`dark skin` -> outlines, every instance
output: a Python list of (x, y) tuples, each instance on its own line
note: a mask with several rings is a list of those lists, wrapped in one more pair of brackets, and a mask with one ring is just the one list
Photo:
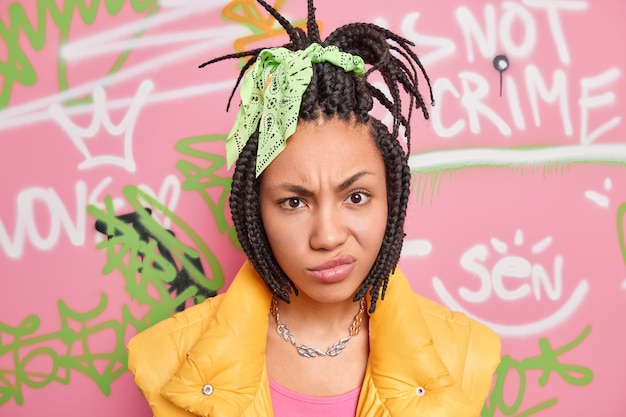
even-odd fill
[[(387, 222), (387, 194), (384, 163), (367, 124), (335, 119), (325, 121), (321, 119), (300, 124), (294, 135), (288, 139), (287, 147), (265, 170), (261, 185), (260, 204), (263, 221), (270, 245), (279, 264), (298, 289), (298, 296), (292, 296), (289, 304), (278, 300), (280, 320), (287, 325), (297, 344), (304, 344), (324, 351), (342, 338), (346, 337), (359, 309), (359, 303), (352, 300), (379, 254)], [(343, 352), (334, 357), (307, 358), (299, 355), (294, 346), (281, 338), (277, 332), (275, 319), (270, 315), (266, 353), (268, 374), (281, 386), (303, 394), (328, 397), (343, 394), (361, 386), (365, 373), (369, 353), (368, 316), (365, 312), (359, 333), (350, 339)]]
[[(280, 338), (276, 331), (273, 319), (270, 316), (270, 324), (268, 333), (266, 357), (267, 361), (267, 372), (278, 384), (291, 390), (306, 395), (327, 397), (343, 394), (361, 386), (364, 376), (369, 353), (368, 332), (368, 320), (366, 314), (359, 334), (351, 339), (342, 353), (335, 357), (306, 358), (298, 355), (294, 347)], [(348, 315), (342, 318), (343, 328), (331, 333), (336, 336), (330, 341), (328, 327), (319, 320), (316, 328), (311, 324), (306, 325), (290, 321), (291, 330), (306, 344), (325, 348), (347, 334), (347, 325), (355, 317)]]

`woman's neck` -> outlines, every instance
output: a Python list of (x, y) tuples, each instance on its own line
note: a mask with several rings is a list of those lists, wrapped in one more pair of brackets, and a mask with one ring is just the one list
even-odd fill
[[(369, 353), (368, 315), (364, 306), (358, 333), (351, 336), (335, 357), (326, 353), (337, 343), (351, 334), (350, 330), (359, 311), (360, 303), (349, 300), (338, 303), (326, 303), (310, 302), (299, 297), (293, 297), (291, 303), (277, 302), (279, 321), (287, 327), (289, 333), (294, 339), (294, 343), (283, 337), (274, 317), (270, 316), (270, 321), (266, 354), (266, 363), (268, 374), (280, 385), (298, 393), (316, 396), (332, 396), (349, 392), (362, 384)], [(303, 345), (324, 352), (318, 356), (307, 356), (302, 354), (297, 347)]]
[(289, 304), (279, 300), (278, 305), (281, 321), (289, 326), (291, 330), (302, 329), (304, 332), (306, 328), (311, 330), (320, 329), (326, 334), (335, 331), (344, 332), (349, 329), (359, 311), (360, 303), (352, 301), (351, 299), (338, 302), (325, 303), (314, 300), (305, 296), (292, 296)]

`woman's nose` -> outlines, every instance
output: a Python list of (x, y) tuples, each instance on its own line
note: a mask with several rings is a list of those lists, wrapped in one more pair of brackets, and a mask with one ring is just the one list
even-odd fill
[(348, 229), (339, 208), (328, 207), (317, 210), (314, 214), (313, 223), (311, 228), (310, 243), (311, 248), (325, 250), (333, 250), (345, 242), (348, 235)]

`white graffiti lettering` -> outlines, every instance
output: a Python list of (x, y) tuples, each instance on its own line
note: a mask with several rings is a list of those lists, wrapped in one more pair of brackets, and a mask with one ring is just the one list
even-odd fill
[[(123, 119), (118, 125), (114, 125), (109, 116), (106, 101), (106, 93), (102, 87), (96, 87), (93, 92), (93, 102), (94, 109), (91, 124), (87, 127), (80, 127), (73, 123), (67, 114), (69, 110), (65, 110), (59, 105), (55, 104), (50, 107), (51, 116), (66, 132), (74, 145), (86, 160), (79, 164), (78, 168), (84, 170), (104, 165), (112, 165), (121, 167), (131, 172), (135, 172), (136, 166), (133, 155), (132, 144), (134, 127), (142, 106), (145, 102), (148, 95), (155, 85), (149, 81), (143, 81), (140, 86)], [(92, 155), (87, 144), (89, 138), (94, 138), (102, 127), (113, 137), (123, 137), (123, 155)]]
[[(92, 93), (98, 86), (115, 85), (132, 80), (143, 79), (157, 68), (164, 69), (191, 57), (210, 56), (210, 51), (229, 44), (241, 37), (249, 34), (249, 30), (243, 25), (226, 25), (181, 33), (177, 31), (153, 36), (146, 35), (139, 39), (133, 35), (145, 30), (147, 26), (157, 26), (169, 23), (185, 24), (184, 20), (191, 16), (197, 17), (199, 13), (205, 13), (221, 7), (219, 3), (188, 1), (182, 2), (169, 2), (169, 10), (149, 19), (142, 19), (116, 27), (109, 28), (96, 35), (75, 40), (63, 46), (61, 54), (65, 60), (80, 63), (105, 55), (113, 56), (131, 49), (164, 47), (163, 51), (152, 58), (144, 60), (134, 65), (128, 65), (113, 74), (105, 75), (94, 73), (93, 78), (64, 91), (14, 105), (0, 111), (0, 131), (46, 122), (51, 119), (49, 107), (71, 99)], [(190, 85), (150, 95), (148, 103), (156, 103), (176, 101), (181, 98), (205, 95), (214, 91), (231, 90), (234, 81), (229, 79), (219, 82)], [(108, 110), (127, 107), (132, 98), (124, 97), (108, 103)], [(89, 104), (71, 107), (71, 115), (90, 114), (93, 110), (93, 106)], [(6, 139), (10, 135), (3, 135), (0, 139)]]
[[(48, 187), (31, 187), (20, 192), (17, 198), (15, 227), (11, 236), (5, 221), (0, 218), (0, 248), (8, 257), (17, 259), (22, 257), (27, 241), (38, 250), (45, 251), (53, 248), (59, 243), (63, 230), (73, 246), (83, 246), (85, 242), (86, 231), (90, 220), (86, 215), (86, 208), (88, 204), (93, 204), (102, 208), (102, 195), (112, 181), (112, 177), (107, 177), (101, 180), (89, 194), (85, 181), (78, 181), (75, 186), (75, 214), (71, 214), (68, 208), (55, 189)], [(179, 201), (181, 186), (179, 180), (173, 175), (169, 175), (164, 180), (158, 194), (145, 185), (140, 187), (150, 195), (154, 196), (164, 203), (171, 211), (175, 210)], [(116, 198), (113, 203), (116, 210), (123, 210), (125, 205), (122, 199)], [(155, 212), (155, 219), (164, 227), (169, 227), (169, 218), (160, 219)], [(41, 206), (45, 207), (45, 218), (42, 214)]]
[[(68, 237), (73, 245), (80, 246), (84, 244), (85, 235), (87, 188), (84, 182), (80, 181), (76, 184), (75, 191), (76, 199), (75, 206), (76, 214), (73, 222), (65, 204), (53, 188), (33, 187), (23, 191), (18, 195), (16, 211), (17, 218), (12, 240), (2, 220), (0, 218), (0, 245), (6, 254), (12, 258), (21, 258), (27, 238), (38, 250), (48, 250), (55, 246), (60, 237), (62, 227), (66, 232)], [(47, 219), (39, 218), (39, 222), (35, 221), (35, 213), (37, 205), (43, 205), (47, 210)], [(49, 225), (46, 232), (41, 224), (46, 224), (46, 220)]]
[[(420, 55), (420, 60), (424, 66), (429, 66), (454, 54), (456, 50), (456, 46), (454, 42), (448, 38), (421, 34), (415, 28), (419, 18), (419, 13), (408, 13), (402, 23), (402, 29), (405, 35), (409, 38), (422, 49), (426, 49), (435, 48)], [(387, 26), (384, 22), (380, 24)]]
[(401, 256), (412, 257), (422, 257), (426, 256), (432, 252), (432, 244), (430, 241), (423, 239), (407, 239), (404, 243), (402, 249)]
[[(605, 209), (609, 207), (610, 201), (609, 196), (600, 192), (593, 190), (586, 190), (583, 195), (589, 200), (593, 202), (598, 206)], [(612, 179), (608, 177), (604, 180), (603, 188), (606, 193), (610, 192), (612, 188)]]
[(573, 12), (586, 10), (588, 5), (587, 1), (574, 0), (570, 1), (566, 0), (523, 0), (523, 3), (528, 7), (545, 10), (548, 20), (550, 30), (550, 34), (541, 39), (552, 39), (555, 45), (560, 61), (564, 64), (569, 65), (570, 61), (570, 56), (565, 37), (561, 24), (560, 15), (560, 11), (568, 11)]
[(619, 116), (615, 116), (589, 133), (589, 110), (597, 108), (607, 107), (613, 105), (616, 100), (616, 96), (614, 92), (610, 91), (600, 95), (590, 95), (592, 90), (598, 89), (616, 81), (620, 76), (621, 71), (617, 68), (612, 68), (599, 75), (582, 79), (580, 83), (582, 92), (579, 104), (581, 111), (581, 144), (589, 144), (608, 131), (618, 126), (621, 122), (622, 118)]
[[(486, 4), (484, 8), (484, 26), (480, 24), (471, 9), (464, 7), (459, 7), (456, 11), (456, 18), (464, 37), (468, 63), (475, 61), (474, 44), (483, 57), (490, 59), (495, 56), (499, 48), (502, 48), (507, 55), (518, 58), (529, 56), (534, 50), (538, 36), (538, 31), (535, 19), (531, 12), (519, 3), (504, 0), (501, 4), (504, 11), (498, 21), (496, 9), (492, 4)], [(562, 63), (568, 65), (570, 61), (570, 56), (565, 37), (560, 21), (560, 11), (579, 11), (587, 9), (587, 3), (583, 1), (564, 1), (526, 0), (521, 3), (531, 8), (543, 9), (547, 15), (550, 33), (542, 36), (542, 39), (553, 39), (557, 54)], [(517, 43), (513, 40), (513, 25), (519, 22), (523, 28), (522, 42)]]
[[(432, 125), (438, 137), (445, 139), (455, 137), (468, 131), (478, 135), (486, 129), (480, 123), (493, 125), (503, 137), (511, 136), (513, 128), (523, 132), (527, 127), (526, 117), (522, 110), (527, 103), (535, 127), (541, 127), (541, 103), (557, 104), (564, 137), (574, 137), (573, 111), (577, 110), (572, 103), (578, 103), (580, 125), (577, 139), (580, 144), (589, 144), (620, 125), (623, 117), (614, 116), (595, 128), (590, 126), (590, 112), (595, 109), (615, 106), (616, 94), (608, 89), (622, 76), (619, 68), (610, 68), (597, 75), (591, 75), (580, 80), (581, 92), (578, 101), (572, 100), (571, 93), (576, 85), (568, 76), (566, 69), (570, 64), (571, 58), (561, 20), (562, 15), (568, 12), (578, 12), (587, 9), (587, 3), (583, 1), (544, 1), (528, 0), (520, 2), (507, 1), (500, 3), (501, 11), (491, 4), (484, 5), (482, 21), (470, 7), (460, 7), (455, 10), (455, 16), (463, 38), (466, 60), (473, 64), (478, 58), (492, 60), (497, 54), (504, 53), (510, 59), (531, 59), (540, 39), (553, 39), (555, 50), (560, 63), (566, 67), (543, 71), (534, 64), (528, 64), (518, 73), (523, 74), (523, 80), (516, 80), (511, 74), (503, 78), (507, 108), (500, 105), (497, 109), (487, 103), (495, 88), (491, 72), (487, 74), (469, 71), (460, 72), (456, 80), (444, 77), (438, 78), (434, 84), (434, 99), (439, 105), (432, 108)], [(428, 37), (419, 34), (414, 28), (418, 16), (407, 16), (402, 26), (405, 34), (421, 46), (438, 46), (437, 50), (429, 56), (433, 61), (442, 59), (454, 54), (456, 48), (444, 39)], [(446, 114), (453, 107), (444, 103), (460, 102), (465, 114), (452, 120), (445, 120)], [(538, 19), (547, 19), (549, 33), (539, 33)], [(605, 90), (594, 95), (593, 90)], [(535, 16), (540, 11), (546, 15)], [(517, 88), (523, 83), (525, 88)]]
[[(460, 258), (461, 267), (472, 276), (478, 278), (480, 286), (475, 290), (463, 286), (459, 288), (458, 293), (461, 299), (468, 303), (482, 303), (494, 296), (506, 302), (514, 302), (530, 298), (541, 303), (544, 293), (547, 301), (560, 302), (563, 295), (563, 272), (564, 258), (561, 254), (554, 257), (551, 278), (544, 266), (539, 263), (533, 263), (521, 256), (508, 254), (508, 244), (494, 238), (490, 241), (494, 252), (503, 256), (490, 267), (485, 264), (491, 253), (490, 247), (483, 244), (476, 245), (465, 252)], [(495, 323), (484, 318), (475, 316), (448, 292), (440, 277), (433, 277), (433, 286), (437, 294), (445, 304), (454, 309), (462, 311), (487, 323), (501, 335), (520, 336), (540, 333), (568, 319), (581, 305), (589, 289), (589, 285), (586, 280), (581, 280), (571, 296), (554, 312), (543, 319), (524, 324), (509, 325), (501, 323)], [(540, 254), (552, 245), (552, 237), (546, 237), (532, 246), (531, 254)], [(523, 232), (517, 231), (514, 242), (517, 247), (524, 243)]]

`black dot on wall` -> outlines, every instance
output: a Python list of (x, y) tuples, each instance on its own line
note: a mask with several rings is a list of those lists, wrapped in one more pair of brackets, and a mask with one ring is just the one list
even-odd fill
[(493, 65), (495, 69), (499, 72), (500, 76), (500, 96), (502, 96), (502, 76), (503, 72), (507, 70), (509, 67), (509, 62), (508, 58), (504, 55), (497, 55), (493, 60)]

